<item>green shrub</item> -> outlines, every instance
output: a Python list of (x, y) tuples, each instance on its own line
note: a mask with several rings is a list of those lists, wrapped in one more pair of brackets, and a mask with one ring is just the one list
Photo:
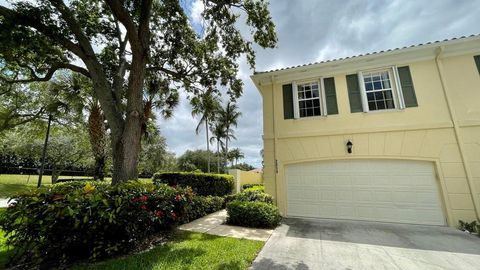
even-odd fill
[(243, 192), (252, 191), (265, 192), (265, 187), (262, 185), (256, 185), (258, 186), (254, 186), (249, 188), (244, 189)]
[(233, 201), (250, 202), (262, 202), (270, 204), (273, 204), (273, 199), (272, 195), (259, 191), (257, 191), (253, 190), (247, 189), (243, 191), (234, 195), (232, 195), (225, 197), (225, 198), (226, 203)]
[(224, 208), (224, 198), (215, 196), (194, 196), (191, 203), (187, 206), (187, 213), (184, 218), (182, 222), (187, 223), (194, 220), (220, 210)]
[(170, 228), (177, 223), (183, 220), (193, 196), (191, 189), (175, 189), (166, 185), (156, 185), (134, 181), (114, 186), (110, 186), (96, 182), (72, 182), (55, 185), (45, 189), (34, 190), (14, 197), (15, 203), (5, 211), (0, 220), (0, 226), (6, 233), (8, 237), (8, 244), (14, 248), (15, 254), (10, 259), (10, 263), (21, 264), (26, 268), (33, 266), (41, 268), (50, 268), (56, 266), (65, 266), (74, 261), (87, 259), (94, 260), (130, 251), (153, 234), (159, 233)]
[(167, 184), (171, 186), (191, 187), (196, 194), (202, 196), (224, 196), (229, 194), (233, 191), (234, 180), (233, 176), (229, 175), (219, 174), (197, 173), (187, 172), (174, 172), (172, 173), (164, 172), (162, 173), (156, 173), (153, 177), (153, 182), (156, 184)]
[(254, 187), (264, 187), (264, 185), (262, 184), (246, 184), (242, 185), (242, 190), (248, 189)]
[(278, 208), (274, 205), (261, 202), (250, 202), (234, 201), (227, 204), (227, 210), (228, 214), (227, 223), (234, 225), (259, 228), (272, 228), (276, 227), (279, 223), (281, 218), (279, 212)]

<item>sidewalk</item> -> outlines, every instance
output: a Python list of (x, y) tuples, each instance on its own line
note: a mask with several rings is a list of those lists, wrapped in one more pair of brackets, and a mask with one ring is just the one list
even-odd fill
[(4, 208), (8, 207), (8, 200), (10, 199), (6, 198), (0, 198), (0, 208)]
[(214, 235), (231, 237), (238, 238), (243, 238), (252, 240), (267, 241), (273, 231), (268, 229), (260, 229), (240, 227), (236, 226), (224, 225), (227, 217), (227, 213), (226, 210), (221, 210), (186, 224), (179, 226), (178, 229), (182, 230), (205, 233)]

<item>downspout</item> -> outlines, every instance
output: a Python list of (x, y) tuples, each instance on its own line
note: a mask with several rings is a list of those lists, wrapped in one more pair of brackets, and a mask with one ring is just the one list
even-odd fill
[(464, 170), (467, 178), (467, 182), (473, 202), (474, 210), (477, 219), (478, 221), (480, 215), (479, 212), (480, 206), (472, 175), (471, 175), (464, 149), (463, 142), (462, 138), (460, 134), (460, 128), (458, 125), (455, 113), (452, 107), (447, 87), (443, 73), (443, 65), (440, 59), (443, 54), (444, 50), (444, 46), (437, 47), (435, 60), (438, 72), (440, 79), (443, 92), (447, 105), (450, 117), (452, 122), (455, 135), (459, 148), (461, 158)]
[(274, 176), (275, 182), (275, 201), (278, 207), (278, 196), (279, 196), (277, 179), (278, 171), (277, 150), (276, 152), (277, 144), (276, 123), (276, 118), (275, 97), (275, 90), (274, 81), (274, 77), (272, 74), (271, 79), (272, 99), (272, 108), (273, 112), (272, 114), (273, 126), (272, 124), (274, 141), (273, 147), (274, 157), (274, 168), (275, 172)]

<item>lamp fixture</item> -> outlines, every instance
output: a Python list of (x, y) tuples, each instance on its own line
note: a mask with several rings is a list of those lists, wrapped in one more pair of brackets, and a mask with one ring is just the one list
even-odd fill
[(346, 142), (347, 151), (350, 155), (352, 152), (353, 144), (349, 139), (347, 143)]

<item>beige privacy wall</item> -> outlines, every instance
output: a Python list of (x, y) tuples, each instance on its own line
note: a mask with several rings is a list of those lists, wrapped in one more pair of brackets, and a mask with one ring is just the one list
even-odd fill
[(227, 172), (231, 175), (234, 176), (235, 182), (234, 186), (235, 192), (236, 193), (240, 192), (241, 191), (241, 187), (245, 184), (262, 184), (263, 182), (263, 174), (259, 172), (251, 171), (245, 171), (237, 169), (232, 169)]
[[(359, 63), (350, 70), (340, 73), (321, 68), (305, 73), (296, 73), (273, 76), (269, 79), (275, 83), (258, 86), (263, 98), (264, 130), (264, 182), (267, 191), (275, 197), (282, 214), (287, 215), (285, 165), (303, 162), (342, 159), (398, 159), (431, 161), (435, 166), (439, 191), (445, 216), (450, 226), (456, 226), (459, 219), (472, 221), (476, 218), (473, 196), (480, 200), (480, 76), (472, 57), (480, 52), (442, 56), (439, 62), (442, 67), (443, 77), (433, 57), (419, 61), (409, 60), (393, 60), (389, 65), (409, 65), (419, 107), (383, 112), (361, 113), (350, 113), (345, 75), (362, 70)], [(339, 114), (327, 116), (284, 120), (283, 111), (282, 85), (300, 79), (327, 77), (335, 77), (336, 92)], [(353, 141), (353, 154), (347, 154), (345, 145), (348, 140)], [(454, 122), (457, 127), (457, 134), (454, 128)], [(460, 143), (463, 149), (463, 157), (460, 148)]]

